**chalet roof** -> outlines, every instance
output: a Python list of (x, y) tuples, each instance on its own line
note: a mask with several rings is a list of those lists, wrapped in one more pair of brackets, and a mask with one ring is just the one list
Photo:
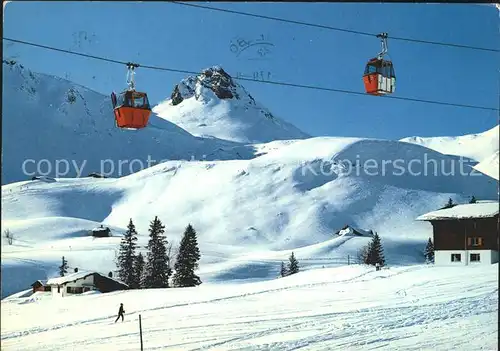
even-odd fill
[(32, 284), (31, 285), (32, 287), (36, 285), (37, 283), (41, 285), (42, 286), (46, 285), (47, 281), (48, 280), (37, 280)]
[(91, 230), (95, 232), (104, 231), (108, 231), (110, 230), (109, 227), (103, 227), (102, 225), (99, 227), (97, 227), (93, 229)]
[(79, 272), (69, 274), (62, 277), (58, 277), (49, 279), (46, 284), (47, 285), (62, 285), (69, 282), (73, 282), (73, 281), (86, 278), (86, 277), (91, 275), (96, 274), (106, 279), (115, 281), (123, 285), (128, 285), (121, 281), (107, 276), (94, 271), (77, 271)]
[(426, 221), (437, 220), (462, 219), (481, 218), (490, 218), (499, 214), (499, 202), (491, 201), (478, 201), (477, 203), (467, 204), (460, 204), (453, 207), (430, 212), (420, 216), (416, 220)]
[(49, 285), (61, 285), (65, 283), (81, 279), (83, 279), (88, 276), (93, 274), (96, 272), (88, 271), (79, 271), (75, 273), (68, 274), (62, 277), (58, 277), (49, 279), (46, 284)]

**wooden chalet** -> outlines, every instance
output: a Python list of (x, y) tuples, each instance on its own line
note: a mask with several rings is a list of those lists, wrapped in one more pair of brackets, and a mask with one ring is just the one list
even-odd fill
[(92, 229), (91, 233), (93, 237), (101, 238), (104, 237), (109, 237), (111, 236), (111, 232), (109, 228), (108, 227), (104, 227), (101, 223), (100, 227)]
[(63, 297), (65, 296), (79, 294), (91, 291), (97, 291), (104, 293), (121, 290), (126, 290), (130, 288), (127, 285), (120, 281), (93, 271), (80, 271), (76, 270), (75, 272), (62, 277), (52, 278), (47, 281), (47, 285), (50, 285), (53, 296), (59, 296)]
[(477, 201), (479, 202), (468, 204), (461, 204), (448, 208), (442, 209), (425, 214), (417, 218), (418, 220), (431, 222), (433, 229), (434, 257), (434, 263), (438, 265), (463, 264), (461, 265), (476, 264), (493, 264), (499, 261), (500, 242), (499, 237), (499, 202), (487, 201)]
[(38, 280), (31, 284), (32, 289), (32, 293), (39, 292), (50, 292), (51, 290), (51, 289), (50, 285), (46, 285), (47, 281), (48, 280)]

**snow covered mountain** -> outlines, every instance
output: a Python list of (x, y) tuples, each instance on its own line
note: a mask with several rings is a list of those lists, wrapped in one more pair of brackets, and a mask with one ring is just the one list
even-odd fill
[[(370, 238), (339, 231), (348, 225), (359, 231), (377, 231), (382, 238), (387, 260), (392, 265), (422, 262), (422, 250), (432, 230), (427, 224), (414, 221), (419, 215), (443, 206), (450, 196), (457, 202), (465, 202), (473, 195), (480, 200), (496, 199), (496, 181), (485, 175), (470, 176), (471, 166), (465, 165), (465, 173), (448, 174), (452, 163), (457, 162), (457, 156), (446, 155), (412, 143), (385, 140), (331, 137), (284, 140), (248, 145), (222, 139), (197, 137), (163, 118), (153, 115), (150, 127), (139, 131), (123, 131), (115, 128), (109, 98), (62, 79), (34, 73), (20, 66), (4, 63), (3, 130), (3, 180), (2, 191), (2, 228), (9, 229), (15, 238), (12, 245), (2, 241), (2, 297), (27, 288), (33, 281), (53, 275), (63, 254), (71, 266), (106, 273), (113, 270), (115, 251), (130, 217), (134, 220), (140, 235), (139, 244), (145, 246), (149, 222), (157, 215), (165, 223), (167, 238), (177, 244), (186, 225), (190, 222), (198, 232), (201, 252), (200, 275), (203, 282), (225, 282), (229, 280), (262, 280), (276, 277), (280, 263), (293, 251), (305, 269), (332, 264), (346, 264)], [(250, 115), (226, 114), (219, 111), (235, 111), (251, 103), (241, 86), (220, 84), (206, 71), (204, 75), (211, 87), (203, 83), (179, 85), (174, 107), (165, 102), (155, 109), (162, 116), (182, 113), (183, 109), (205, 112), (204, 122), (215, 121), (224, 138), (253, 140), (278, 139), (292, 129), (276, 118), (260, 118), (261, 113)], [(69, 160), (81, 168), (68, 170), (66, 177), (75, 176), (80, 169), (84, 174), (101, 170), (119, 178), (100, 179), (87, 177), (31, 181), (21, 168), (25, 159), (45, 160), (54, 167), (60, 160)], [(92, 238), (87, 231), (101, 224), (109, 226), (115, 236), (108, 238)], [(128, 167), (132, 159), (146, 161), (148, 155), (155, 160), (171, 160), (145, 169)], [(121, 170), (101, 169), (101, 160), (128, 161)], [(212, 75), (224, 82), (224, 72), (213, 68)], [(437, 169), (425, 168), (429, 160), (436, 160)], [(186, 92), (188, 85), (194, 90), (193, 96)], [(247, 116), (249, 122), (240, 124), (242, 116)]]
[[(170, 161), (118, 179), (59, 179), (55, 182), (29, 181), (2, 186), (2, 226), (17, 235), (13, 245), (2, 244), (2, 287), (4, 295), (25, 289), (33, 281), (53, 274), (63, 254), (73, 267), (106, 272), (114, 269), (114, 253), (129, 219), (133, 219), (140, 235), (139, 245), (146, 245), (148, 224), (157, 215), (164, 222), (168, 239), (177, 244), (186, 225), (190, 222), (198, 232), (201, 252), (200, 275), (204, 282), (276, 278), (280, 260), (285, 260), (292, 250), (305, 267), (347, 263), (348, 255), (353, 259), (360, 247), (368, 242), (369, 237), (335, 233), (347, 225), (364, 230), (376, 230), (382, 238), (387, 260), (391, 265), (423, 262), (422, 250), (432, 230), (427, 223), (414, 221), (419, 215), (443, 206), (450, 196), (457, 202), (466, 202), (472, 195), (481, 200), (496, 199), (496, 182), (488, 176), (445, 173), (456, 159), (419, 146), (395, 141), (325, 137), (295, 141), (268, 148), (267, 153), (250, 160), (212, 161)], [(88, 236), (86, 232), (101, 223), (110, 227), (118, 237), (96, 239)], [(435, 159), (439, 168), (426, 175), (424, 159)], [(408, 166), (410, 160), (421, 160), (420, 167), (412, 161), (411, 172), (400, 172), (397, 160), (404, 160), (399, 166)], [(376, 169), (365, 167), (374, 162), (380, 166)], [(360, 161), (360, 167), (348, 167)]]
[(489, 130), (481, 133), (472, 134), (460, 136), (432, 137), (422, 137), (414, 136), (401, 139), (400, 141), (421, 145), (444, 154), (460, 156), (470, 158), (479, 162), (492, 158), (499, 150), (499, 124)]
[(260, 143), (269, 142), (274, 140), (301, 139), (311, 137), (291, 124), (276, 117), (267, 109), (260, 104), (246, 91), (244, 87), (233, 80), (230, 75), (220, 67), (216, 66), (204, 70), (198, 75), (188, 77), (175, 86), (170, 98), (161, 103), (152, 110), (159, 116), (176, 124), (196, 136), (212, 137), (244, 143)]
[(55, 167), (58, 162), (60, 176), (77, 177), (79, 170), (83, 177), (92, 172), (106, 173), (112, 176), (126, 175), (148, 166), (148, 161), (153, 160), (149, 165), (168, 159), (195, 159), (199, 160), (252, 158), (254, 154), (252, 147), (224, 140), (198, 138), (174, 124), (152, 114), (149, 127), (142, 130), (133, 131), (116, 129), (110, 98), (63, 79), (33, 72), (19, 64), (3, 61), (2, 147), (3, 151), (2, 184), (31, 179), (30, 174), (37, 171), (37, 164), (41, 165), (38, 173), (45, 173), (52, 169), (48, 176), (55, 176)]

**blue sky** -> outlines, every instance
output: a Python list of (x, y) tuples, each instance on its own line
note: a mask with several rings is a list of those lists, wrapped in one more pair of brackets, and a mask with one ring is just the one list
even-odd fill
[[(380, 42), (375, 38), (211, 11), (166, 3), (100, 2), (20, 2), (7, 4), (4, 14), (4, 36), (99, 56), (149, 65), (194, 71), (214, 65), (220, 65), (234, 77), (239, 72), (246, 75), (261, 71), (272, 80), (363, 92), (362, 75), (366, 61), (380, 50)], [(498, 112), (436, 105), (365, 96), (319, 91), (249, 82), (241, 82), (252, 95), (275, 114), (314, 136), (350, 136), (395, 139), (413, 135), (427, 136), (458, 135), (481, 132), (497, 125)], [(291, 3), (213, 3), (207, 5), (373, 33), (386, 32), (393, 36), (494, 48), (499, 48), (499, 14), (494, 7), (471, 4)], [(499, 53), (445, 47), (393, 40), (389, 39), (389, 53), (395, 65), (397, 80), (395, 96), (494, 107), (499, 106)], [(12, 57), (34, 71), (60, 76), (105, 94), (125, 88), (126, 67), (118, 65), (4, 41), (4, 57)], [(138, 68), (136, 89), (148, 92), (151, 103), (155, 104), (170, 96), (173, 86), (186, 75)], [(236, 37), (251, 41), (261, 38), (273, 44), (263, 60), (256, 60), (258, 45), (248, 49), (238, 56), (230, 50)]]

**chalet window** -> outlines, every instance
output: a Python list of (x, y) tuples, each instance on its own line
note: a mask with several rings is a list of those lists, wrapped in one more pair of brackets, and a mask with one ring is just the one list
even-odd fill
[(451, 261), (454, 262), (461, 262), (461, 254), (451, 254)]
[(44, 291), (49, 292), (51, 291), (51, 286), (45, 286), (44, 289)]
[(60, 287), (58, 284), (57, 289), (57, 293), (60, 293)]
[(67, 293), (78, 294), (79, 294), (83, 293), (83, 287), (67, 287)]
[(481, 246), (482, 244), (482, 238), (480, 237), (469, 237), (468, 240), (468, 246)]
[(470, 254), (470, 262), (480, 262), (480, 254), (478, 253), (472, 253), (474, 254)]

